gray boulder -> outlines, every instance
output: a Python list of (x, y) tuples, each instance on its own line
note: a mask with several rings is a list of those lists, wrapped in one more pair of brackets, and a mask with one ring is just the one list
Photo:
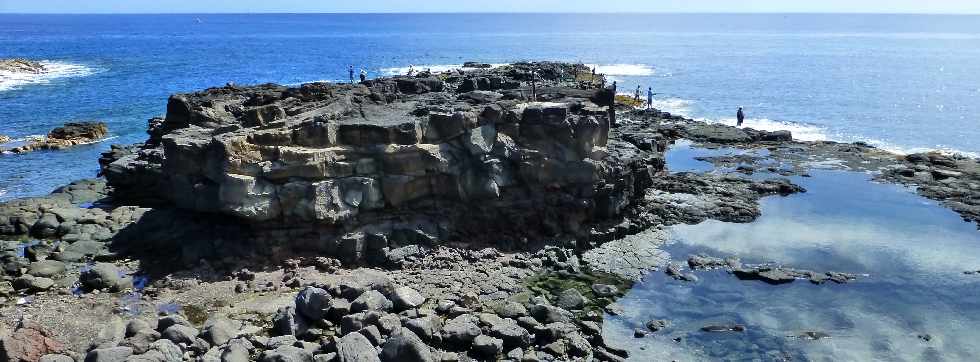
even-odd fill
[(351, 304), (351, 312), (374, 311), (386, 311), (392, 308), (392, 302), (387, 299), (383, 294), (375, 290), (370, 290), (363, 293), (354, 300)]
[(402, 310), (418, 308), (420, 306), (425, 302), (426, 298), (422, 296), (419, 292), (412, 288), (405, 286), (396, 288), (392, 294), (392, 302), (394, 303), (394, 307), (398, 310)]
[(214, 346), (224, 345), (238, 334), (238, 329), (234, 322), (223, 318), (217, 318), (215, 319), (209, 319), (205, 324), (201, 334), (204, 339)]
[(495, 357), (503, 351), (503, 342), (502, 340), (485, 335), (479, 335), (473, 341), (473, 351), (481, 355), (488, 357)]
[(586, 298), (576, 289), (572, 288), (564, 291), (559, 294), (557, 299), (554, 305), (567, 310), (577, 310), (582, 309), (587, 301)]
[(417, 335), (407, 328), (402, 328), (389, 337), (382, 346), (382, 350), (380, 360), (386, 362), (428, 362), (433, 361), (431, 350)]
[(54, 260), (43, 260), (41, 261), (33, 262), (29, 267), (27, 273), (33, 276), (38, 277), (50, 278), (64, 274), (66, 267), (64, 263)]
[(482, 331), (476, 323), (477, 318), (471, 315), (465, 314), (457, 317), (447, 322), (443, 328), (442, 333), (445, 341), (459, 348), (468, 347), (477, 336), (481, 335)]
[(266, 362), (313, 362), (313, 356), (310, 352), (298, 347), (292, 346), (282, 346), (273, 350), (263, 352), (259, 358), (259, 361)]
[(95, 349), (86, 353), (85, 362), (125, 362), (129, 356), (133, 354), (132, 348), (126, 347), (110, 347), (112, 348)]
[(199, 332), (198, 330), (193, 328), (182, 325), (174, 325), (167, 328), (161, 335), (162, 338), (169, 340), (176, 344), (184, 343), (186, 345), (193, 345)]
[(114, 264), (108, 263), (96, 263), (92, 268), (81, 273), (80, 278), (82, 285), (91, 290), (98, 290), (121, 291), (132, 287), (132, 279), (121, 272)]
[(337, 362), (380, 362), (377, 351), (367, 338), (359, 333), (350, 333), (339, 340), (337, 344)]

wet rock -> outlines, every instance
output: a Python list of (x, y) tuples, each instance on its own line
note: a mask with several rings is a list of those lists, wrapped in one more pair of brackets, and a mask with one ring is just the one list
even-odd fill
[(664, 329), (668, 328), (670, 325), (670, 321), (661, 319), (662, 320), (652, 320), (646, 323), (645, 325), (649, 331), (653, 332), (657, 332)]
[(604, 297), (613, 297), (619, 294), (619, 290), (616, 286), (605, 284), (598, 284), (598, 283), (591, 286), (592, 291), (597, 295), (595, 296)]
[(811, 340), (818, 340), (826, 338), (830, 338), (830, 335), (824, 332), (814, 331), (807, 331), (802, 333), (798, 336), (798, 337), (802, 339)]
[(675, 263), (669, 263), (665, 269), (665, 273), (676, 280), (692, 282), (696, 282), (699, 280), (698, 277), (691, 273), (685, 273), (679, 265)]
[(367, 338), (359, 333), (351, 333), (341, 338), (337, 345), (337, 362), (371, 362), (380, 361), (377, 351)]
[(402, 328), (388, 338), (381, 347), (382, 351), (380, 357), (381, 361), (388, 362), (432, 362), (433, 358), (429, 347), (422, 341), (420, 337), (407, 328)]
[(560, 322), (567, 323), (573, 318), (573, 314), (564, 309), (552, 306), (540, 304), (529, 306), (529, 314), (542, 323), (551, 323)]
[(634, 337), (637, 338), (645, 338), (648, 332), (647, 331), (640, 328), (635, 328), (634, 331)]
[(114, 264), (108, 263), (97, 263), (90, 269), (82, 272), (80, 276), (80, 280), (83, 285), (90, 290), (98, 290), (121, 291), (132, 287), (132, 279), (124, 275)]
[(743, 332), (746, 330), (746, 326), (734, 324), (736, 325), (709, 325), (701, 328), (702, 331), (707, 332)]
[(572, 288), (563, 291), (557, 296), (557, 300), (555, 301), (555, 305), (566, 310), (575, 310), (582, 309), (588, 301), (577, 289)]
[(733, 270), (734, 275), (740, 279), (745, 280), (759, 280), (774, 285), (790, 283), (796, 280), (796, 274), (781, 268), (777, 268), (761, 267), (763, 268), (747, 269), (741, 269)]

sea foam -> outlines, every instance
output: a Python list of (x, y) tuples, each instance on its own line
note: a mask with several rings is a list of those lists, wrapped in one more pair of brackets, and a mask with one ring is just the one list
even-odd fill
[(0, 92), (5, 91), (14, 90), (26, 85), (47, 84), (56, 79), (76, 77), (81, 77), (95, 74), (98, 70), (81, 64), (55, 61), (39, 61), (44, 67), (44, 71), (36, 74), (32, 73), (25, 73), (0, 71)]
[(591, 68), (595, 68), (596, 73), (608, 76), (651, 76), (655, 74), (655, 69), (651, 66), (643, 64), (587, 64), (585, 65)]

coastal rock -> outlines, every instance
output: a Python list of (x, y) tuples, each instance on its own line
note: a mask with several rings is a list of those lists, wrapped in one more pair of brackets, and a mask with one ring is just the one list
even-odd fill
[(103, 289), (111, 291), (121, 291), (132, 287), (132, 279), (121, 272), (114, 264), (106, 263), (97, 263), (89, 269), (81, 273), (80, 280), (83, 285), (91, 290), (99, 290)]
[(45, 137), (37, 138), (29, 140), (26, 144), (7, 150), (14, 153), (23, 153), (38, 150), (59, 150), (64, 149), (78, 145), (90, 143), (103, 139), (108, 135), (108, 128), (106, 124), (102, 122), (69, 122), (60, 127), (54, 129)]
[(409, 287), (400, 287), (395, 289), (392, 295), (392, 301), (395, 307), (399, 310), (411, 309), (419, 307), (425, 302), (425, 298), (417, 291)]
[(339, 340), (337, 344), (337, 362), (376, 362), (380, 361), (377, 351), (367, 338), (359, 333), (350, 333)]
[(16, 59), (0, 59), (0, 72), (19, 73), (40, 74), (46, 71), (45, 66), (39, 62), (26, 59), (14, 58)]
[(11, 141), (11, 138), (8, 136), (4, 135), (0, 135), (0, 144), (7, 143)]
[[(402, 260), (396, 250), (412, 244), (428, 244), (457, 237), (476, 242), (558, 235), (589, 239), (589, 225), (620, 217), (662, 167), (662, 154), (623, 142), (609, 143), (608, 90), (593, 84), (571, 82), (560, 76), (578, 66), (558, 63), (524, 63), (428, 77), (401, 77), (372, 79), (357, 85), (312, 83), (290, 88), (271, 84), (246, 87), (230, 86), (171, 96), (165, 118), (150, 121), (150, 139), (135, 148), (116, 148), (103, 156), (102, 172), (113, 189), (113, 199), (139, 205), (174, 208), (177, 214), (200, 213), (219, 226), (193, 238), (208, 240), (207, 234), (236, 229), (237, 224), (249, 223), (250, 233), (231, 233), (240, 240), (261, 245), (289, 232), (293, 236), (283, 244), (332, 256), (349, 263), (387, 259), (397, 266)], [(147, 250), (189, 240), (147, 240), (145, 232), (131, 238), (132, 248)], [(532, 69), (538, 72), (537, 102), (519, 89)], [(463, 92), (456, 89), (469, 81), (476, 89)], [(395, 213), (407, 216), (396, 221), (382, 216)], [(131, 242), (126, 238), (116, 238), (120, 246)]]
[(417, 335), (407, 328), (402, 328), (395, 333), (391, 335), (381, 347), (382, 351), (380, 357), (381, 361), (386, 362), (402, 361), (407, 362), (428, 362), (433, 361), (430, 349)]

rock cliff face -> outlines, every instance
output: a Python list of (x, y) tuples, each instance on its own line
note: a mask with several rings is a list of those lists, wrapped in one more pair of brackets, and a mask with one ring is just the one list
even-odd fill
[(574, 83), (575, 65), (535, 62), (492, 68), (371, 80), (357, 85), (314, 83), (295, 88), (273, 85), (213, 88), (197, 93), (173, 95), (168, 101), (166, 118), (150, 120), (149, 141), (133, 150), (116, 148), (103, 158), (103, 171), (117, 199), (157, 206), (169, 204), (183, 210), (232, 216), (255, 228), (314, 231), (322, 239), (339, 238), (357, 249), (389, 238), (411, 242), (468, 238), (496, 239), (564, 235), (587, 241), (594, 225), (616, 217), (664, 165), (657, 151), (644, 151), (629, 143), (608, 141), (613, 93), (595, 84)]

